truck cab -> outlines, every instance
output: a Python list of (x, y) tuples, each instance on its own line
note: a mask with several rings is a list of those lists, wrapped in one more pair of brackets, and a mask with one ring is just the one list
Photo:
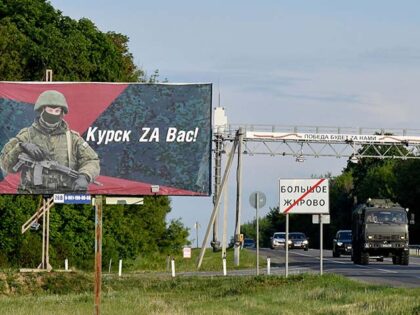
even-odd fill
[(368, 265), (370, 257), (391, 257), (394, 264), (409, 265), (409, 241), (407, 209), (402, 208), (399, 204), (393, 202), (387, 199), (369, 199), (366, 203), (358, 206), (354, 209), (352, 216), (352, 259), (355, 264)]

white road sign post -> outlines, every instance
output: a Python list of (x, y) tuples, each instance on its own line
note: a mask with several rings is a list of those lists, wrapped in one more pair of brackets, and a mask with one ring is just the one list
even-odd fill
[[(320, 215), (329, 213), (329, 188), (328, 179), (323, 178), (319, 179), (279, 179), (279, 205), (280, 213), (286, 214), (286, 238), (285, 247), (286, 251), (285, 272), (285, 276), (288, 277), (288, 252), (289, 230), (289, 213), (312, 214), (318, 214)], [(322, 261), (322, 249), (321, 251), (321, 263)], [(321, 267), (321, 275), (322, 273), (322, 265)]]
[(258, 212), (259, 208), (261, 208), (265, 206), (266, 202), (266, 197), (264, 193), (259, 191), (258, 191), (251, 193), (249, 200), (252, 207), (256, 209), (256, 274), (258, 277), (259, 273), (259, 216)]

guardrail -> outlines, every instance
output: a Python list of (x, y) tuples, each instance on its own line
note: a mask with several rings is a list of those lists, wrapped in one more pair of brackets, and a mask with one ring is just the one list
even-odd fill
[(410, 253), (410, 255), (413, 255), (420, 256), (420, 245), (409, 245)]

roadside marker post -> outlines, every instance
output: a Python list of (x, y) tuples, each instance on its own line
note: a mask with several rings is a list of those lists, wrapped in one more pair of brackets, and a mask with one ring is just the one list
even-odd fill
[(172, 258), (171, 263), (172, 277), (175, 278), (175, 260), (176, 259)]
[(122, 259), (120, 259), (119, 262), (119, 273), (118, 274), (120, 278), (122, 275)]

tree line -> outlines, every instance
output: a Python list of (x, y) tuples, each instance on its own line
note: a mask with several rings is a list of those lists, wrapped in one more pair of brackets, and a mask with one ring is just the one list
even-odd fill
[[(129, 38), (125, 35), (114, 32), (101, 32), (90, 19), (75, 20), (63, 15), (46, 0), (1, 0), (0, 5), (0, 80), (9, 81), (42, 81), (46, 69), (53, 69), (55, 81), (130, 82), (155, 82), (158, 78), (157, 70), (150, 76), (134, 64), (133, 57), (128, 48)], [(159, 251), (170, 253), (179, 249), (188, 242), (188, 231), (178, 219), (166, 224), (166, 216), (171, 210), (169, 197), (163, 196), (145, 198), (144, 205), (114, 206), (103, 206), (103, 260), (127, 258), (135, 258), (138, 254)], [(50, 215), (50, 260), (52, 265), (62, 264), (64, 259), (68, 258), (74, 267), (89, 268), (93, 267), (94, 243), (94, 209), (89, 205), (55, 205)], [(41, 196), (32, 196), (0, 195), (0, 267), (21, 266), (36, 266), (40, 263), (42, 238), (42, 228), (21, 234), (21, 226), (35, 211), (41, 205)]]

